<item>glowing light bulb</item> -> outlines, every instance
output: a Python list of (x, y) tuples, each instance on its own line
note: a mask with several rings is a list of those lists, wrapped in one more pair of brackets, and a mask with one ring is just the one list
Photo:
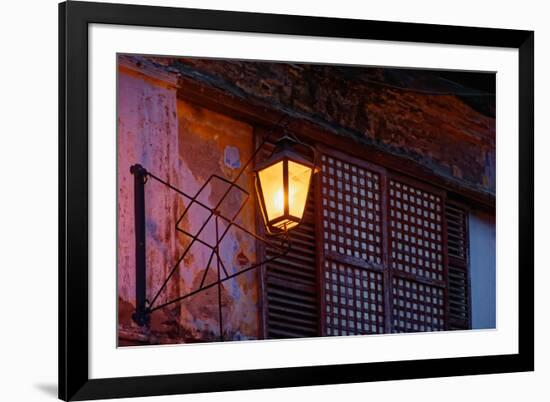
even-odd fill
[(281, 188), (274, 193), (274, 201), (273, 199), (274, 210), (282, 214), (284, 211), (284, 190)]

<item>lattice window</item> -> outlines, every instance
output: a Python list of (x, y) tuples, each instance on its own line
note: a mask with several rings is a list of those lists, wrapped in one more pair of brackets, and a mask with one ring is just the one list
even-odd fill
[(391, 268), (432, 280), (444, 281), (443, 217), (442, 213), (443, 207), (442, 198), (429, 192), (408, 184), (390, 179), (389, 193), (390, 207)]
[(321, 189), (323, 224), (323, 236), (325, 255), (324, 267), (325, 317), (325, 331), (327, 335), (343, 335), (385, 332), (385, 312), (382, 269), (384, 256), (383, 241), (382, 179), (380, 173), (355, 163), (324, 154), (321, 159)]
[(323, 189), (322, 193), (324, 241), (324, 250), (362, 259), (377, 264), (382, 264), (382, 214), (380, 178), (379, 174), (356, 165), (327, 155), (322, 155), (322, 181)]
[(438, 331), (445, 329), (445, 313), (444, 292), (443, 288), (436, 286), (432, 286), (403, 278), (393, 277), (392, 283), (393, 307), (393, 328), (394, 332)]
[(327, 260), (325, 264), (325, 309), (326, 331), (327, 335), (342, 335), (376, 333), (384, 333), (383, 277), (382, 273), (355, 267)]
[(408, 332), (444, 330), (447, 325), (446, 303), (445, 299), (447, 274), (445, 263), (444, 224), (444, 198), (435, 192), (429, 191), (418, 185), (389, 178), (390, 259), (392, 291), (392, 316), (393, 332)]

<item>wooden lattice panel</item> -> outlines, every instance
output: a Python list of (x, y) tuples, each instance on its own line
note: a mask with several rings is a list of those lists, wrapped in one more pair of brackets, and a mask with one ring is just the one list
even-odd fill
[(393, 277), (392, 281), (393, 309), (393, 332), (410, 332), (437, 331), (445, 329), (444, 298), (444, 289), (438, 286), (432, 286), (403, 278)]
[(327, 155), (322, 155), (322, 192), (324, 243), (325, 250), (331, 252), (362, 259), (377, 264), (382, 264), (382, 215), (380, 181), (380, 175), (376, 173), (356, 165)]
[(324, 265), (325, 307), (325, 326), (327, 335), (345, 335), (379, 333), (384, 333), (383, 275), (379, 272), (355, 267), (332, 261), (326, 260)]
[(391, 255), (390, 262), (393, 269), (432, 280), (444, 281), (443, 215), (442, 197), (411, 185), (390, 179), (389, 186)]

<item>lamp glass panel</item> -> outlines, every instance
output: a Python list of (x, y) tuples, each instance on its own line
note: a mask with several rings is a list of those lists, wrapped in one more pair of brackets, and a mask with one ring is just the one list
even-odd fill
[(289, 213), (293, 216), (297, 217), (301, 219), (305, 209), (312, 171), (311, 167), (288, 160), (289, 194), (288, 193), (289, 206)]
[(267, 218), (268, 221), (278, 218), (284, 214), (284, 194), (283, 171), (283, 161), (280, 161), (258, 172), (261, 190), (264, 200)]

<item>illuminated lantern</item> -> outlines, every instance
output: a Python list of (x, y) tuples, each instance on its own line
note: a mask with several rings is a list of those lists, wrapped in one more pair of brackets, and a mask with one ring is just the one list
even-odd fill
[(293, 149), (297, 142), (286, 135), (278, 140), (272, 156), (256, 168), (256, 188), (257, 196), (268, 233), (273, 234), (281, 233), (298, 226), (303, 217), (308, 196), (311, 179), (314, 169), (314, 164), (297, 153)]

